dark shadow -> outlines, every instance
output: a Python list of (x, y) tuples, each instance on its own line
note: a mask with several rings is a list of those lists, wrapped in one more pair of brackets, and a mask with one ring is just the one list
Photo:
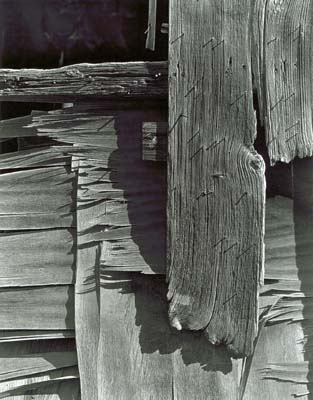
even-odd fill
[(312, 316), (308, 302), (306, 297), (313, 296), (313, 161), (312, 158), (297, 159), (293, 162), (294, 168), (293, 184), (294, 194), (294, 220), (295, 232), (296, 254), (296, 260), (298, 271), (298, 275), (301, 282), (301, 290), (305, 296), (303, 299), (303, 317), (302, 326), (305, 338), (304, 353), (304, 359), (309, 363), (308, 382), (309, 380), (308, 389), (310, 393), (307, 399), (313, 400), (313, 331)]

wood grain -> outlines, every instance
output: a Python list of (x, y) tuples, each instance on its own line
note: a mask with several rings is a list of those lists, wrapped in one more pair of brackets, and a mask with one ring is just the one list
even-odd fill
[(225, 1), (193, 2), (172, 0), (170, 4), (169, 127), (168, 208), (168, 270), (170, 310), (169, 314), (172, 325), (179, 329), (206, 330), (208, 338), (212, 343), (225, 343), (235, 352), (240, 355), (251, 353), (257, 330), (258, 312), (258, 287), (261, 281), (263, 265), (263, 243), (265, 188), (263, 160), (253, 148), (256, 132), (256, 123), (252, 97), (250, 34), (249, 21), (251, 17), (250, 1)]
[(81, 64), (68, 66), (56, 69), (41, 70), (37, 69), (22, 69), (18, 70), (2, 69), (0, 73), (0, 101), (8, 101), (70, 102), (87, 100), (94, 101), (106, 98), (115, 99), (165, 99), (167, 95), (167, 62), (128, 62), (123, 63)]
[(12, 287), (65, 284), (74, 284), (74, 279), (76, 244), (76, 232), (64, 229), (56, 229), (54, 230), (44, 230), (4, 233), (0, 233), (0, 268), (1, 272), (0, 283), (0, 287)]
[(313, 61), (311, 47), (313, 31), (312, 26), (312, 17), (313, 5), (310, 0), (302, 0), (295, 2), (277, 2), (273, 0), (267, 1), (255, 1), (254, 31), (256, 55), (255, 60), (256, 67), (254, 71), (261, 113), (262, 122), (265, 127), (267, 144), (270, 158), (272, 163), (279, 161), (289, 162), (296, 157), (310, 157), (313, 153), (312, 101), (312, 91), (311, 78)]
[(81, 378), (80, 382), (81, 388), (82, 399), (92, 399), (97, 400), (97, 365), (99, 334), (100, 329), (99, 320), (100, 307), (99, 302), (99, 256), (99, 244), (94, 242), (86, 246), (84, 242), (83, 234), (86, 224), (94, 219), (95, 211), (92, 205), (86, 207), (82, 200), (82, 195), (84, 191), (81, 180), (83, 174), (79, 165), (78, 172), (77, 215), (77, 260), (76, 271), (75, 294), (75, 322), (78, 362)]
[(0, 175), (0, 218), (1, 230), (10, 230), (37, 229), (56, 227), (69, 227), (74, 225), (75, 197), (75, 175), (64, 167), (58, 167), (54, 168), (40, 168), (13, 172)]
[(9, 288), (0, 288), (0, 302), (1, 306), (0, 319), (0, 325), (2, 330), (59, 330), (74, 329), (74, 299), (73, 286), (63, 285), (65, 286), (45, 287)]
[(101, 275), (100, 291), (101, 295), (101, 317), (100, 322), (101, 330), (98, 362), (99, 386), (98, 398), (128, 400), (162, 399), (169, 400), (191, 399), (191, 400), (212, 398), (224, 400), (234, 398), (237, 392), (237, 361), (232, 361), (224, 348), (216, 348), (208, 343), (202, 334), (178, 333), (171, 329), (167, 320), (167, 308), (165, 279), (154, 275), (150, 277), (132, 273), (118, 273), (114, 272)]

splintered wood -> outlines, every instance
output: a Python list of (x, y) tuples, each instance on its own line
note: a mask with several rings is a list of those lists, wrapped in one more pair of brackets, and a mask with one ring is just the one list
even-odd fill
[(18, 70), (8, 69), (0, 69), (0, 100), (11, 101), (71, 102), (81, 100), (87, 100), (91, 101), (102, 100), (106, 97), (112, 99), (165, 99), (167, 94), (167, 62), (131, 62), (123, 63), (113, 63), (90, 64), (82, 64), (67, 66), (62, 68), (45, 70), (35, 69), (22, 69)]
[(296, 157), (309, 157), (313, 155), (313, 139), (312, 110), (313, 95), (311, 82), (312, 78), (312, 65), (313, 61), (312, 50), (313, 31), (312, 26), (313, 4), (311, 0), (284, 1), (262, 0), (255, 2), (255, 6), (253, 22), (254, 27), (255, 71), (255, 78), (259, 101), (262, 122), (265, 128), (269, 154), (272, 164), (278, 161), (289, 162)]
[(169, 314), (172, 325), (178, 329), (204, 330), (212, 343), (224, 343), (239, 355), (251, 354), (257, 330), (258, 314), (258, 287), (262, 278), (265, 187), (263, 161), (253, 148), (256, 132), (256, 120), (253, 106), (252, 91), (250, 39), (250, 0), (201, 1), (197, 2), (170, 0), (169, 100), (168, 235), (168, 272), (170, 309)]

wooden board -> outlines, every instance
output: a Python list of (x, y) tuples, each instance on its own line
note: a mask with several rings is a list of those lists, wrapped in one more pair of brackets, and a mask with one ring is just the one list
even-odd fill
[(70, 284), (74, 284), (75, 257), (76, 249), (76, 232), (65, 229), (54, 229), (52, 230), (44, 230), (4, 233), (0, 233), (0, 268), (1, 272), (0, 283), (0, 287), (30, 286), (47, 285)]
[(312, 156), (313, 152), (312, 102), (312, 92), (311, 77), (313, 60), (311, 51), (312, 35), (312, 17), (313, 5), (310, 0), (302, 0), (294, 2), (277, 2), (273, 0), (267, 1), (255, 1), (254, 30), (255, 68), (254, 72), (261, 111), (262, 122), (265, 127), (267, 144), (270, 158), (272, 163), (279, 161), (289, 162), (297, 156), (302, 157)]
[(36, 69), (22, 69), (18, 70), (2, 69), (0, 73), (0, 101), (8, 101), (68, 102), (87, 100), (91, 101), (102, 100), (106, 97), (112, 99), (166, 99), (167, 93), (167, 62), (128, 62), (122, 63), (82, 64), (67, 66), (62, 68), (42, 70)]
[(60, 227), (69, 227), (74, 225), (75, 195), (75, 175), (64, 167), (58, 167), (54, 168), (40, 168), (9, 173), (0, 174), (0, 218), (1, 230), (11, 230), (36, 229)]
[(258, 311), (258, 287), (262, 277), (265, 188), (263, 159), (254, 150), (253, 145), (256, 135), (256, 121), (253, 107), (249, 21), (251, 16), (250, 1), (242, 0), (232, 0), (196, 2), (172, 0), (170, 4), (169, 128), (168, 213), (168, 271), (170, 308), (169, 314), (172, 325), (179, 329), (206, 330), (208, 338), (212, 343), (225, 343), (236, 353), (242, 355), (251, 353), (257, 331)]
[(2, 330), (56, 330), (74, 329), (74, 286), (64, 285), (65, 286), (14, 288), (4, 288), (0, 289), (0, 302), (1, 306), (0, 319), (0, 325)]

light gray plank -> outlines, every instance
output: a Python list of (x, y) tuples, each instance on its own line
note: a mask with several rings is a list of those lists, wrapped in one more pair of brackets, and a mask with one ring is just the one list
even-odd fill
[(57, 229), (55, 230), (43, 230), (8, 233), (0, 233), (0, 268), (1, 272), (0, 281), (0, 287), (14, 287), (29, 286), (48, 285), (69, 284), (74, 283), (75, 257), (76, 249), (76, 245), (74, 245), (76, 232), (64, 229)]
[(75, 224), (74, 218), (76, 189), (75, 190), (76, 181), (75, 174), (63, 167), (58, 167), (54, 168), (41, 168), (2, 174), (0, 176), (0, 225), (2, 230), (39, 229), (44, 228), (70, 226)]
[(295, 2), (287, 2), (265, 1), (255, 1), (254, 27), (255, 47), (258, 57), (256, 61), (257, 67), (255, 72), (258, 96), (261, 107), (262, 122), (265, 127), (268, 150), (271, 162), (274, 163), (278, 161), (289, 162), (296, 157), (311, 157), (313, 152), (312, 99), (313, 92), (311, 83), (312, 65), (313, 61), (311, 49), (312, 37), (312, 17), (313, 5), (310, 0), (302, 0)]
[(43, 287), (11, 288), (0, 289), (0, 325), (2, 330), (59, 330), (74, 329), (74, 299), (73, 286), (65, 286)]
[(253, 342), (257, 332), (258, 312), (258, 288), (261, 281), (264, 260), (263, 253), (265, 190), (264, 163), (253, 147), (256, 134), (256, 120), (253, 106), (249, 20), (251, 12), (251, 2), (247, 0), (200, 1), (196, 2), (172, 0), (170, 4), (169, 105), (168, 239), (169, 258), (168, 269), (170, 307), (169, 314), (172, 325), (178, 329), (206, 330), (209, 340), (215, 344), (224, 343), (241, 356), (252, 352)]

